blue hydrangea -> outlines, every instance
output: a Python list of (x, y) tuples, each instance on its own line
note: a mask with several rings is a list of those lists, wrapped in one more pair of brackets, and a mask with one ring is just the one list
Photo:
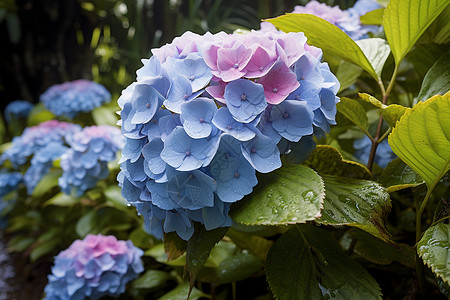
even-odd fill
[(7, 225), (7, 220), (6, 216), (8, 212), (11, 208), (15, 201), (15, 199), (5, 199), (5, 196), (14, 191), (18, 189), (20, 184), (22, 181), (22, 174), (18, 172), (6, 172), (5, 170), (1, 170), (0, 173), (0, 229), (5, 229)]
[(5, 119), (7, 123), (10, 123), (14, 120), (22, 120), (27, 118), (31, 111), (33, 107), (33, 104), (27, 101), (20, 100), (16, 100), (9, 103), (5, 108), (4, 113)]
[(98, 299), (105, 296), (118, 296), (125, 292), (126, 286), (128, 282), (137, 278), (144, 269), (142, 261), (143, 251), (133, 245), (131, 241), (123, 241), (117, 240), (114, 236), (92, 235), (88, 235), (82, 240), (77, 240), (73, 242), (69, 248), (61, 252), (56, 256), (52, 272), (48, 277), (48, 283), (45, 289), (45, 300), (69, 300)]
[[(389, 144), (387, 138), (378, 145), (375, 156), (374, 161), (379, 167), (385, 168), (389, 162), (398, 157), (393, 153), (393, 152)], [(353, 146), (355, 150), (354, 156), (363, 162), (367, 163), (369, 159), (372, 143), (369, 137), (366, 136), (363, 138), (355, 140)]]
[(290, 33), (253, 31), (245, 35), (209, 34), (201, 36), (189, 32), (159, 49), (152, 50), (154, 57), (143, 61), (144, 66), (137, 72), (137, 80), (124, 90), (119, 100), (121, 132), (127, 138), (120, 161), (121, 171), (118, 176), (123, 196), (143, 216), (146, 230), (158, 238), (163, 238), (166, 232), (175, 232), (183, 239), (187, 240), (193, 235), (195, 222), (202, 223), (207, 230), (232, 225), (228, 214), (231, 204), (250, 194), (258, 182), (257, 173), (269, 173), (281, 167), (281, 153), (290, 153), (304, 157), (315, 145), (312, 139), (312, 134), (328, 132), (330, 124), (335, 124), (338, 82), (326, 63), (321, 62), (322, 53), (320, 49), (307, 45), (305, 36), (301, 33)]
[(12, 141), (12, 146), (5, 151), (0, 158), (0, 162), (4, 162), (5, 160), (9, 160), (15, 168), (25, 165), (30, 157), (49, 144), (54, 142), (64, 144), (68, 137), (81, 130), (79, 125), (54, 120), (50, 120), (33, 127), (26, 128), (21, 136), (14, 137)]
[(107, 102), (111, 101), (111, 94), (100, 84), (87, 80), (82, 79), (55, 85), (54, 85), (48, 89), (40, 96), (40, 100), (45, 106), (49, 110), (54, 114), (58, 116), (64, 116), (70, 119), (72, 119), (81, 112), (89, 112)]
[(69, 138), (68, 143), (71, 148), (62, 155), (60, 164), (64, 174), (59, 179), (59, 185), (64, 193), (77, 196), (80, 196), (87, 190), (94, 187), (98, 181), (107, 177), (109, 173), (107, 163), (116, 159), (116, 152), (123, 147), (124, 139), (121, 135), (119, 129), (115, 127), (104, 125), (99, 126), (94, 126), (86, 127)]

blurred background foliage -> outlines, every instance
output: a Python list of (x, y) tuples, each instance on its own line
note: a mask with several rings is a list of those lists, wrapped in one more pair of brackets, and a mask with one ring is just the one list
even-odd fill
[[(259, 29), (260, 19), (274, 17), (292, 11), (295, 5), (305, 5), (309, 0), (296, 1), (292, 0), (251, 0), (247, 1), (235, 0), (97, 0), (86, 1), (78, 0), (0, 0), (0, 36), (2, 43), (0, 50), (0, 106), (1, 111), (11, 100), (22, 99), (36, 103), (43, 92), (53, 84), (81, 78), (94, 80), (104, 85), (113, 94), (113, 100), (117, 99), (122, 89), (130, 84), (135, 78), (135, 72), (141, 65), (140, 58), (149, 58), (151, 48), (159, 47), (188, 30), (201, 34), (207, 31), (214, 33), (221, 31), (232, 32), (238, 28), (251, 29)], [(323, 1), (329, 5), (339, 5), (342, 9), (354, 5), (355, 0)]]

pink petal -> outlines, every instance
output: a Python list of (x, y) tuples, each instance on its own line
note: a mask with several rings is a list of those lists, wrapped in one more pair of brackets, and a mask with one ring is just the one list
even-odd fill
[(261, 78), (258, 82), (264, 86), (264, 91), (266, 98), (267, 102), (275, 105), (280, 103), (292, 92), (297, 89), (300, 85), (297, 79), (296, 74), (287, 67), (282, 61), (278, 61), (274, 67), (270, 70), (268, 74)]
[(274, 65), (276, 61), (275, 54), (269, 54), (267, 50), (262, 47), (258, 46), (254, 52), (246, 68), (247, 70), (245, 77), (250, 78), (254, 78), (261, 77), (267, 74)]

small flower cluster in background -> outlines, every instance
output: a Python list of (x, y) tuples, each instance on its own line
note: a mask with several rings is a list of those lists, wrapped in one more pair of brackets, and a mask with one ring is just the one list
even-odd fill
[[(375, 155), (374, 161), (379, 167), (385, 168), (388, 163), (397, 157), (393, 152), (389, 144), (387, 138), (378, 145), (376, 154)], [(354, 156), (366, 164), (367, 164), (370, 154), (372, 143), (369, 137), (365, 136), (364, 138), (358, 139), (354, 141), (353, 146), (355, 150)]]
[[(377, 9), (382, 7), (374, 0), (358, 0), (355, 5), (347, 10), (342, 10), (337, 6), (332, 7), (314, 0), (309, 2), (304, 6), (295, 6), (292, 12), (293, 13), (309, 14), (314, 15), (323, 19), (338, 27), (354, 40), (358, 40), (367, 38), (369, 32), (376, 32), (378, 27), (370, 25), (362, 25), (359, 18), (370, 11)], [(260, 27), (264, 30), (272, 30), (276, 27), (270, 23), (266, 22), (262, 22)]]
[(18, 189), (19, 185), (22, 181), (22, 174), (18, 172), (0, 172), (0, 229), (5, 229), (7, 225), (7, 220), (5, 217), (9, 209), (14, 203), (13, 203), (15, 199), (5, 199), (8, 194)]
[(68, 137), (68, 142), (70, 149), (63, 154), (61, 158), (61, 166), (63, 170), (63, 175), (59, 179), (59, 184), (63, 192), (67, 194), (73, 194), (76, 196), (80, 196), (87, 190), (94, 187), (98, 181), (107, 177), (109, 173), (107, 163), (115, 159), (118, 150), (123, 148), (124, 140), (119, 128), (105, 125), (100, 126), (94, 126), (86, 127), (82, 130)]
[(88, 235), (82, 240), (75, 240), (68, 249), (61, 252), (56, 256), (52, 272), (48, 277), (49, 282), (45, 288), (46, 295), (44, 299), (49, 300), (57, 300), (98, 299), (104, 296), (116, 296), (125, 292), (126, 284), (130, 281), (136, 279), (140, 273), (144, 270), (141, 258), (143, 254), (142, 250), (134, 246), (131, 241), (125, 241), (117, 240), (114, 236), (92, 235)]
[(33, 107), (33, 104), (27, 101), (21, 100), (17, 100), (9, 103), (5, 108), (4, 113), (5, 119), (8, 124), (12, 122), (14, 120), (22, 120), (27, 118), (31, 111)]
[(98, 181), (109, 175), (107, 163), (115, 160), (117, 151), (123, 147), (123, 139), (118, 128), (106, 125), (86, 127), (82, 129), (79, 125), (54, 120), (50, 120), (33, 127), (26, 128), (22, 135), (14, 138), (10, 147), (0, 156), (0, 162), (4, 164), (8, 159), (14, 170), (26, 169), (23, 180), (30, 196), (39, 182), (51, 169), (55, 160), (61, 159), (61, 166), (63, 170), (63, 174), (59, 181), (60, 186), (63, 192), (80, 196), (88, 189), (94, 187)]
[(122, 190), (122, 194), (144, 217), (147, 231), (159, 238), (163, 238), (163, 232), (175, 232), (183, 239), (188, 240), (194, 232), (193, 222), (201, 222), (207, 230), (232, 225), (228, 212), (231, 204), (250, 194), (257, 183), (256, 172), (267, 173), (281, 167), (280, 152), (289, 152), (294, 144), (303, 139), (310, 139), (314, 132), (319, 135), (329, 131), (331, 124), (335, 124), (336, 105), (339, 83), (326, 64), (321, 62), (322, 50), (306, 44), (306, 37), (301, 33), (284, 33), (275, 31), (253, 31), (244, 35), (229, 35), (225, 33), (198, 35), (188, 32), (161, 48), (152, 50), (154, 56), (148, 60), (143, 60), (144, 66), (137, 71), (137, 81), (125, 89), (119, 99), (122, 133), (127, 139), (121, 158), (121, 172), (118, 177)]
[(111, 94), (101, 84), (87, 80), (81, 79), (70, 82), (54, 85), (51, 87), (40, 96), (40, 99), (48, 110), (57, 116), (63, 116), (72, 119), (78, 114), (82, 112), (89, 112), (107, 102), (111, 101)]

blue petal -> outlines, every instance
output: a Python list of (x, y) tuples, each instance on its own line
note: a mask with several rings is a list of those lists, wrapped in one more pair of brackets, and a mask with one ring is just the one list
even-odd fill
[(254, 139), (247, 142), (243, 142), (241, 147), (243, 155), (252, 166), (258, 171), (262, 173), (268, 173), (280, 167), (281, 167), (280, 153), (277, 146), (272, 139), (261, 134), (257, 134), (257, 135)]
[(229, 111), (227, 107), (221, 107), (217, 112), (213, 118), (212, 123), (218, 128), (226, 133), (230, 134), (232, 136), (241, 141), (247, 141), (251, 139), (256, 135), (253, 129), (252, 131), (253, 126), (249, 124), (244, 124), (235, 120)]

